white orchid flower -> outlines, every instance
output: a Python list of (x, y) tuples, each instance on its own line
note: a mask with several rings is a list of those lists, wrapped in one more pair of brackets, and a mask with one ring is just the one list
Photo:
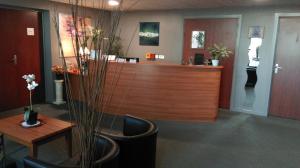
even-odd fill
[(39, 84), (34, 81), (33, 80), (31, 84), (33, 88), (33, 89), (38, 86), (38, 85)]
[(29, 79), (30, 77), (31, 81), (34, 81), (35, 79), (35, 75), (33, 74), (29, 74), (28, 77)]
[(30, 85), (28, 82), (27, 88), (29, 91), (33, 90), (39, 85), (34, 81), (32, 81)]
[(29, 74), (27, 75), (23, 75), (22, 78), (26, 80), (27, 84), (27, 89), (29, 90), (30, 96), (30, 110), (33, 110), (32, 105), (32, 93), (31, 91), (35, 89), (38, 85), (39, 84), (34, 81), (35, 79), (35, 75), (33, 74)]
[(27, 75), (23, 75), (22, 78), (26, 80), (28, 77)]
[(30, 91), (33, 90), (32, 87), (32, 85), (28, 83), (27, 85), (27, 89)]
[(35, 75), (33, 74), (28, 74), (30, 75), (25, 75), (21, 77), (26, 80), (27, 83), (29, 83), (35, 80)]

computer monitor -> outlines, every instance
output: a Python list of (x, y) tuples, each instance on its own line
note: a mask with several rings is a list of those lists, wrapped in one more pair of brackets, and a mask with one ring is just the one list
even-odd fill
[(197, 65), (203, 65), (204, 63), (204, 54), (202, 53), (196, 53), (194, 59), (194, 64)]

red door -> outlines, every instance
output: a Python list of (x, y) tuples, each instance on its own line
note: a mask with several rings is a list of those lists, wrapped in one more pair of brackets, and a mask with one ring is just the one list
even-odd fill
[[(184, 24), (184, 39), (183, 60), (186, 62), (197, 53), (203, 53), (206, 58), (210, 58), (207, 48), (211, 46), (215, 43), (224, 45), (228, 47), (234, 53), (228, 58), (221, 61), (221, 65), (225, 67), (222, 72), (222, 76), (220, 92), (219, 108), (230, 109), (230, 102), (233, 73), (233, 68), (235, 53), (234, 54), (236, 43), (237, 34), (238, 26), (238, 19), (230, 19), (224, 18), (226, 19), (186, 19)], [(205, 31), (205, 43), (203, 49), (191, 49), (191, 43), (192, 31)]]
[(0, 37), (2, 38), (0, 44), (0, 70), (1, 74), (0, 91), (0, 111), (24, 106), (28, 105), (29, 101), (29, 93), (26, 87), (26, 81), (21, 77), (25, 74), (32, 73), (36, 74), (37, 82), (41, 83), (41, 59), (40, 40), (39, 13), (32, 11), (19, 10), (5, 9), (0, 9)]
[(300, 96), (300, 58), (300, 17), (283, 17), (279, 19), (279, 28), (277, 40), (275, 61), (274, 72), (272, 81), (271, 98), (270, 103), (269, 114), (276, 116), (288, 118), (296, 119), (300, 120), (300, 102), (299, 104)]

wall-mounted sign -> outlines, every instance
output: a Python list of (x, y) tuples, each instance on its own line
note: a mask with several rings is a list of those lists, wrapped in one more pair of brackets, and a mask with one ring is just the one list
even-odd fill
[(27, 35), (30, 36), (34, 36), (34, 28), (27, 28)]
[(263, 38), (264, 34), (264, 26), (252, 26), (250, 27), (249, 28), (248, 37), (251, 38)]

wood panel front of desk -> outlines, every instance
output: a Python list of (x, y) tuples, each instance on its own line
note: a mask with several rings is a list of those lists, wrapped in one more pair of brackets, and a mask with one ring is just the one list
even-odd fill
[[(216, 119), (218, 113), (219, 93), (222, 67), (200, 66), (165, 65), (147, 64), (123, 64), (111, 63), (108, 73), (105, 91), (111, 95), (112, 80), (113, 76), (116, 77), (116, 70), (119, 75), (117, 84), (114, 89), (113, 95), (110, 103), (105, 108), (105, 112), (122, 115), (128, 114), (145, 118), (164, 120), (164, 119), (177, 120), (211, 121)], [(75, 97), (78, 97), (78, 77), (75, 75), (70, 75), (70, 79)]]

